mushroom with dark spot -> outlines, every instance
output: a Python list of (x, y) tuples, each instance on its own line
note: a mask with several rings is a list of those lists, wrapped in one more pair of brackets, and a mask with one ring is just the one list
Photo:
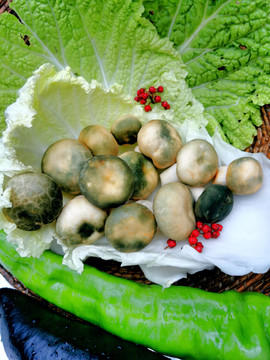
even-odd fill
[(62, 210), (63, 202), (62, 193), (59, 187), (53, 179), (45, 174), (34, 172), (25, 172), (14, 176), (7, 182), (6, 189), (10, 189), (10, 200), (13, 206), (2, 209), (4, 214), (8, 220), (16, 224), (17, 228), (27, 231), (35, 231), (48, 224), (53, 222), (58, 216)]
[(83, 195), (79, 195), (66, 203), (61, 213), (56, 222), (56, 232), (61, 241), (67, 246), (75, 246), (92, 243), (103, 236), (105, 223), (107, 216), (107, 212), (90, 203)]

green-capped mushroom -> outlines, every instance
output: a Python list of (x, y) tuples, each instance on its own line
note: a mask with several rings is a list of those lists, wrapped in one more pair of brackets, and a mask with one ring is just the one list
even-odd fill
[(180, 182), (173, 182), (165, 185), (159, 189), (154, 199), (153, 206), (154, 213), (157, 224), (160, 229), (165, 236), (176, 241), (181, 241), (187, 239), (190, 234), (194, 229), (196, 224), (193, 208), (193, 203), (194, 203), (192, 195), (188, 187)]
[(261, 187), (263, 183), (263, 171), (260, 163), (255, 159), (251, 157), (241, 157), (231, 162), (228, 166), (226, 176), (226, 183), (232, 192), (238, 195), (247, 195), (252, 194), (258, 191)]
[(105, 225), (105, 235), (112, 246), (122, 252), (133, 252), (141, 250), (151, 242), (156, 232), (156, 222), (153, 214), (146, 206), (136, 203), (128, 203), (130, 204), (125, 204), (114, 209), (110, 214)]
[(74, 246), (92, 243), (103, 236), (104, 232), (105, 222), (107, 218), (107, 212), (90, 203), (83, 195), (79, 195), (66, 203), (56, 222), (56, 233), (63, 243), (68, 246)]
[(131, 170), (133, 174), (134, 180), (134, 190), (130, 198), (136, 200), (140, 199), (144, 199), (151, 195), (158, 183), (159, 177), (158, 173), (151, 161), (147, 159), (144, 155), (138, 152), (134, 151), (128, 151), (120, 155), (120, 159), (121, 158), (127, 163)]
[(233, 195), (230, 189), (226, 186), (219, 184), (211, 184), (206, 187), (197, 200), (195, 204), (195, 215), (197, 220), (208, 223), (218, 222), (222, 220), (229, 215), (233, 207), (234, 200)]
[(112, 125), (110, 130), (119, 145), (128, 144), (132, 144), (136, 143), (137, 139), (137, 135), (142, 126), (141, 121), (136, 117), (132, 115), (126, 114), (115, 120)]
[(64, 192), (72, 194), (80, 194), (79, 181), (79, 177), (80, 171), (85, 161), (92, 158), (92, 154), (89, 149), (77, 140), (73, 139), (63, 139), (57, 141), (48, 147), (43, 156), (41, 166), (42, 172), (52, 177)]
[(130, 168), (125, 161), (118, 157), (109, 155), (100, 155), (94, 157), (86, 162), (85, 163), (80, 173), (79, 184), (82, 193), (91, 203), (100, 208), (103, 209), (111, 208), (125, 203), (131, 197), (134, 187), (134, 180), (132, 172)]
[(27, 231), (34, 231), (54, 221), (60, 213), (62, 208), (62, 193), (59, 187), (54, 180), (45, 174), (33, 172), (27, 172), (16, 175), (9, 180), (6, 185), (6, 189), (10, 189), (10, 200), (12, 204), (12, 207), (4, 208), (3, 211), (8, 220), (16, 224), (17, 228)]
[(94, 156), (99, 155), (111, 155), (118, 156), (119, 147), (114, 137), (109, 130), (104, 127), (100, 125), (89, 125), (80, 132), (78, 140), (87, 146), (90, 150)]
[(210, 143), (205, 140), (201, 139), (195, 139), (185, 143), (177, 155), (177, 167), (176, 169), (179, 180), (186, 185), (198, 187), (207, 184), (215, 175), (218, 169), (218, 156), (214, 148)]
[(167, 168), (176, 162), (176, 156), (178, 152), (182, 146), (182, 141), (180, 136), (176, 129), (172, 125), (167, 122), (163, 120), (152, 120), (147, 123), (143, 125), (138, 134), (138, 146), (141, 153), (150, 158), (153, 162), (156, 168), (161, 169)]

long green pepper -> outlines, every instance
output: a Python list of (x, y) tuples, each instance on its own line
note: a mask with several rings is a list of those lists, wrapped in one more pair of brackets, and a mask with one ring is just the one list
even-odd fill
[(108, 331), (122, 338), (151, 348), (161, 353), (190, 360), (217, 360), (222, 359), (235, 360), (244, 360), (251, 359), (270, 360), (270, 298), (262, 294), (249, 292), (243, 293), (228, 291), (221, 294), (207, 292), (199, 289), (187, 287), (175, 286), (165, 289), (158, 285), (144, 285), (110, 275), (86, 265), (84, 272), (80, 275), (62, 264), (62, 257), (50, 251), (45, 251), (40, 258), (21, 258), (12, 245), (5, 241), (5, 234), (1, 231), (0, 238), (0, 261), (2, 265), (23, 283), (27, 287), (48, 301), (63, 309)]

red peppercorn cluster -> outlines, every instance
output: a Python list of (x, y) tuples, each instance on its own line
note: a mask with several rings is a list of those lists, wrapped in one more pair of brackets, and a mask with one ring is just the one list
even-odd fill
[[(223, 227), (221, 224), (213, 223), (211, 226), (200, 221), (197, 221), (196, 225), (196, 229), (194, 229), (190, 235), (188, 240), (190, 245), (191, 246), (196, 250), (201, 253), (204, 247), (202, 243), (198, 241), (198, 237), (202, 234), (205, 239), (216, 238), (220, 237), (220, 232), (222, 231)], [(174, 248), (177, 244), (175, 240), (169, 239), (167, 241), (167, 245), (164, 249), (170, 248)]]
[(152, 109), (151, 105), (158, 103), (161, 103), (161, 106), (166, 110), (170, 109), (170, 104), (166, 101), (162, 101), (161, 96), (156, 94), (159, 93), (163, 93), (164, 90), (162, 86), (158, 86), (156, 89), (153, 85), (147, 90), (144, 88), (142, 88), (137, 91), (137, 96), (133, 98), (135, 101), (141, 103), (139, 104), (144, 105), (144, 110), (147, 112), (151, 111)]
[(168, 239), (167, 242), (168, 245), (165, 247), (165, 249), (170, 248), (174, 248), (176, 245), (176, 241), (171, 239)]
[(195, 247), (193, 248), (199, 252), (202, 252), (204, 246), (200, 241), (199, 243), (197, 237), (199, 237), (201, 233), (205, 239), (216, 238), (220, 237), (220, 233), (224, 227), (220, 224), (214, 223), (210, 225), (202, 223), (201, 221), (197, 221), (196, 225), (196, 229), (193, 230), (188, 239), (190, 246)]

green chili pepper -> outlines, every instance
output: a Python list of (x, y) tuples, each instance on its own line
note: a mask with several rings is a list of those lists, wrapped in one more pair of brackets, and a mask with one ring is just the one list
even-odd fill
[(21, 258), (12, 245), (5, 241), (5, 235), (1, 232), (0, 243), (0, 263), (27, 287), (45, 299), (61, 308), (74, 314), (79, 317), (97, 325), (122, 338), (151, 348), (161, 353), (190, 360), (216, 360), (220, 359), (237, 360), (251, 359), (270, 360), (270, 298), (262, 294), (250, 292), (240, 293), (233, 291), (224, 292), (220, 294), (207, 292), (196, 288), (175, 286), (165, 289), (158, 285), (144, 285), (110, 275), (86, 265), (84, 272), (80, 275), (61, 264), (63, 258), (48, 250), (39, 258)]

